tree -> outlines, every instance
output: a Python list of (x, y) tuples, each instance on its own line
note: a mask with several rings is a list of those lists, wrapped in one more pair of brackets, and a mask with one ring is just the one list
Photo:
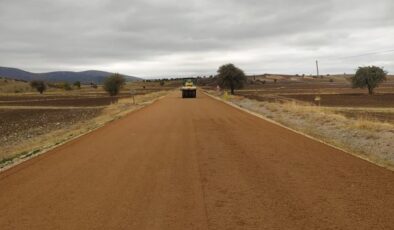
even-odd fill
[(164, 80), (161, 80), (159, 84), (161, 85), (159, 86), (164, 86), (165, 82)]
[(124, 77), (119, 74), (116, 73), (108, 77), (104, 80), (104, 87), (103, 85), (104, 90), (108, 92), (111, 95), (109, 96), (114, 96), (118, 94), (120, 90), (123, 86), (125, 84), (125, 80)]
[(227, 64), (220, 66), (217, 72), (218, 72), (218, 83), (221, 87), (226, 88), (230, 88), (231, 92), (231, 94), (234, 94), (234, 90), (242, 88), (247, 79), (243, 71), (232, 64), (230, 63), (231, 64)]
[(47, 89), (47, 86), (44, 81), (38, 80), (34, 80), (30, 82), (30, 86), (35, 89), (41, 94)]
[(368, 92), (369, 94), (373, 94), (375, 88), (382, 82), (386, 80), (386, 78), (387, 72), (383, 70), (384, 69), (376, 66), (367, 66), (365, 67), (359, 67), (356, 72), (355, 77), (354, 75), (351, 79), (353, 88), (363, 88), (367, 87), (368, 88)]
[(80, 81), (76, 81), (72, 84), (79, 89), (81, 88), (81, 82)]

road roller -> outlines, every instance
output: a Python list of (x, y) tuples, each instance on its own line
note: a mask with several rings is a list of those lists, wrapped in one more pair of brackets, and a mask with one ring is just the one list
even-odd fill
[(181, 88), (182, 96), (182, 98), (196, 98), (196, 86), (194, 85), (192, 80), (187, 80)]

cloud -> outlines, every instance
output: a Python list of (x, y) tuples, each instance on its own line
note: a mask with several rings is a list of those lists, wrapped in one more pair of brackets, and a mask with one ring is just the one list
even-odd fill
[[(394, 71), (394, 52), (372, 54), (368, 56), (357, 55), (374, 51), (394, 49), (392, 42), (394, 38), (394, 3), (390, 0), (377, 0), (372, 2), (367, 0), (331, 1), (297, 0), (251, 0), (243, 1), (229, 0), (225, 1), (191, 0), (180, 1), (144, 0), (132, 1), (120, 0), (116, 1), (102, 0), (87, 1), (63, 0), (52, 1), (48, 0), (29, 1), (1, 0), (0, 5), (0, 65), (19, 67), (34, 71), (99, 69), (149, 77), (177, 75), (197, 75), (214, 73), (220, 64), (232, 62), (238, 65), (248, 73), (274, 72), (287, 73), (312, 73), (314, 60), (321, 59), (322, 71), (329, 72), (351, 72), (358, 66), (371, 64), (384, 65), (386, 69)], [(346, 56), (357, 56), (346, 59), (339, 59)]]

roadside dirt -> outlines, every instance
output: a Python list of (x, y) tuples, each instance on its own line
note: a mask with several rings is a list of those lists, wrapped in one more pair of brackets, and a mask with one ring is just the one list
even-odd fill
[(368, 111), (352, 110), (338, 110), (337, 113), (345, 115), (346, 117), (358, 119), (366, 119), (380, 121), (389, 123), (394, 124), (394, 112), (382, 112)]
[(394, 172), (382, 168), (238, 110), (201, 94), (196, 99), (184, 100), (176, 93), (169, 96), (91, 133), (10, 169), (0, 174), (0, 229), (205, 229), (391, 229), (394, 224)]
[(350, 118), (363, 119), (374, 121), (389, 122), (394, 123), (394, 113), (389, 109), (394, 108), (394, 94), (390, 93), (370, 95), (366, 94), (326, 94), (286, 94), (282, 95), (248, 91), (239, 91), (238, 95), (254, 100), (265, 102), (276, 102), (283, 103), (295, 101), (299, 104), (310, 105), (318, 105), (319, 103), (315, 101), (315, 97), (318, 95), (320, 96), (320, 105), (329, 108), (331, 108), (336, 112)]
[[(373, 95), (363, 94), (323, 94), (318, 96), (322, 97), (320, 103), (323, 106), (333, 106), (356, 107), (383, 107), (381, 108), (390, 107), (394, 107), (394, 94), (377, 94)], [(316, 96), (315, 94), (308, 95), (304, 94), (296, 94), (292, 95), (282, 95), (285, 97), (299, 100), (315, 104), (314, 100)]]

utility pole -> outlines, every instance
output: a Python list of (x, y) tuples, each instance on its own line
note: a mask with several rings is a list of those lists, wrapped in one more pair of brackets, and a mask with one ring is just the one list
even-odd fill
[(317, 77), (319, 77), (319, 73), (318, 60), (316, 60), (316, 65)]

